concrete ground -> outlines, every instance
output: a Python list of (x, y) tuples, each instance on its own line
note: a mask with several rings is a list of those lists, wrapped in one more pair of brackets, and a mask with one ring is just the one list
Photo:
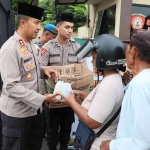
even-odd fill
[[(43, 140), (42, 149), (40, 150), (49, 150), (47, 144), (46, 140), (45, 139)], [(59, 150), (59, 144), (57, 148)]]
[(40, 150), (49, 150), (45, 139), (43, 141), (42, 149)]
[[(42, 149), (40, 150), (49, 150), (45, 139), (43, 141)], [(68, 150), (74, 150), (73, 147), (74, 146), (68, 146)], [(59, 150), (59, 146), (58, 144), (57, 150)]]

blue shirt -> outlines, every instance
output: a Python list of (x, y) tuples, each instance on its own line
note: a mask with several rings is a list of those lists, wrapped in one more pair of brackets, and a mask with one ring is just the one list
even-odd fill
[(111, 141), (110, 144), (110, 150), (150, 150), (150, 69), (146, 69), (142, 71), (139, 74), (133, 78), (129, 85), (126, 86), (126, 93), (123, 100), (119, 123), (118, 125), (116, 139)]

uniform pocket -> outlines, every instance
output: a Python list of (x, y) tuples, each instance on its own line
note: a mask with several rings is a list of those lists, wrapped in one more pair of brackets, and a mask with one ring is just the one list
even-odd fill
[(2, 140), (2, 148), (4, 149), (17, 150), (21, 150), (21, 129), (19, 128), (3, 127), (2, 130), (3, 137)]
[(56, 56), (58, 57), (50, 57), (50, 63), (60, 63), (60, 56)]
[(70, 64), (77, 63), (77, 59), (78, 61), (77, 57), (73, 56), (72, 57), (68, 57), (68, 61)]

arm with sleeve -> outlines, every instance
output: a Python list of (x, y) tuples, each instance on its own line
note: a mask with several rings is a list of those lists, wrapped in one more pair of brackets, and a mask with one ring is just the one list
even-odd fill
[(88, 116), (96, 121), (100, 123), (104, 123), (104, 122), (111, 113), (114, 108), (115, 104), (116, 103), (114, 98), (109, 93), (102, 91), (101, 92), (101, 88), (99, 89), (98, 90), (95, 95), (91, 105), (88, 111)]
[(40, 54), (40, 62), (41, 66), (48, 66), (49, 61), (50, 57), (49, 49), (48, 45), (49, 47), (48, 43), (50, 42), (46, 43), (42, 46), (42, 48)]
[(9, 97), (13, 97), (16, 99), (20, 100), (26, 104), (32, 107), (37, 109), (41, 106), (43, 102), (45, 97), (33, 90), (31, 90), (24, 86), (20, 83), (21, 77), (19, 66), (19, 56), (18, 56), (14, 45), (12, 46), (10, 46), (9, 49), (5, 48), (5, 50), (4, 48), (2, 53), (1, 51), (1, 62), (3, 62), (3, 66), (1, 69), (2, 78), (4, 82), (4, 87), (3, 85), (5, 92), (6, 90), (6, 95)]
[(150, 124), (149, 126), (150, 120), (150, 92), (150, 88), (146, 85), (143, 83), (138, 82), (133, 84), (128, 89), (123, 101), (120, 119), (118, 126), (117, 133), (117, 138), (116, 140), (112, 140), (110, 144), (110, 150), (126, 150), (128, 149), (133, 150), (149, 150), (150, 148), (150, 137), (149, 139), (150, 132), (149, 127), (150, 129)]
[[(41, 49), (39, 56), (40, 61), (41, 71), (41, 73), (43, 69), (44, 71), (44, 66), (48, 66), (50, 55), (49, 57), (50, 54), (49, 53), (47, 44), (44, 44), (42, 48)], [(42, 77), (41, 82), (41, 90), (42, 94), (48, 93), (47, 92), (44, 81), (44, 75), (42, 72), (41, 76), (42, 74), (41, 79)]]

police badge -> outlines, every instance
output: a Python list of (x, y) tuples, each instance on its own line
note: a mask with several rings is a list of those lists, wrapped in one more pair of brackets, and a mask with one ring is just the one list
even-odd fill
[(133, 30), (140, 29), (142, 29), (144, 27), (145, 21), (145, 17), (147, 17), (141, 14), (133, 14), (132, 13), (130, 22)]

